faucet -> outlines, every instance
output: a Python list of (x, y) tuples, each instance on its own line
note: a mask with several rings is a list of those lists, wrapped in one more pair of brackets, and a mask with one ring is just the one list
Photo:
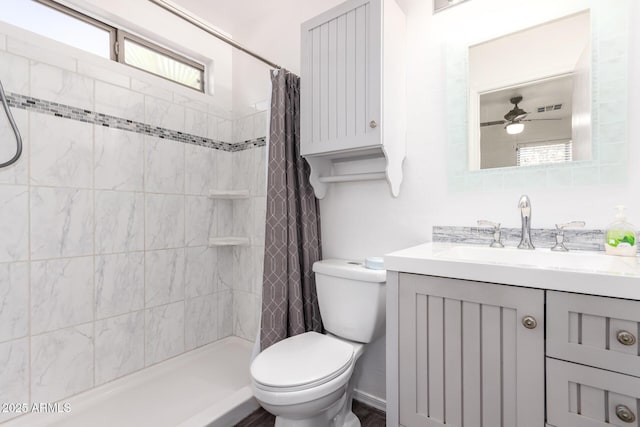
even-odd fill
[(521, 230), (521, 240), (518, 246), (518, 249), (527, 249), (531, 250), (536, 249), (532, 243), (531, 238), (531, 203), (529, 197), (526, 195), (522, 195), (520, 199), (518, 204), (518, 208), (520, 209), (522, 225)]

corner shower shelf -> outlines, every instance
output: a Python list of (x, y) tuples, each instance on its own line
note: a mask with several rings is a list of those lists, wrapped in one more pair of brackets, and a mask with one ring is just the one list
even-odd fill
[(216, 237), (210, 238), (209, 242), (209, 246), (248, 246), (250, 243), (250, 239), (247, 237), (243, 237), (230, 236), (226, 237)]
[(209, 191), (209, 197), (215, 199), (244, 199), (249, 198), (250, 194), (249, 195), (249, 190), (243, 189), (245, 190), (222, 190), (217, 189)]

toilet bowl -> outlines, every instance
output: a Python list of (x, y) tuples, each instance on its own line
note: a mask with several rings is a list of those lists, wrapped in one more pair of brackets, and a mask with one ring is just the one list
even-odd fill
[[(385, 290), (386, 271), (367, 270), (361, 264), (340, 260), (326, 260), (314, 264), (320, 309), (327, 330), (326, 334), (309, 332), (288, 338), (269, 347), (255, 358), (251, 366), (252, 387), (257, 400), (265, 409), (276, 416), (276, 427), (359, 427), (360, 422), (351, 411), (354, 372), (359, 358), (364, 352), (366, 343), (380, 335), (384, 320)], [(332, 320), (324, 318), (326, 312)]]

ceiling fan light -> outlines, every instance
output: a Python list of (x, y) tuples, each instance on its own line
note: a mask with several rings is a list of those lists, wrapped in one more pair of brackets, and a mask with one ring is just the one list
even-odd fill
[(524, 123), (510, 123), (505, 128), (508, 134), (512, 135), (519, 134), (524, 131)]

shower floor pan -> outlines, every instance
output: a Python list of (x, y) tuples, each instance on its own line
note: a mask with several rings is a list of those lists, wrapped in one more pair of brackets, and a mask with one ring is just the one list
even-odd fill
[(229, 337), (168, 360), (62, 401), (70, 403), (70, 412), (50, 414), (34, 413), (23, 416), (0, 425), (4, 427), (194, 427), (230, 427), (259, 407), (251, 392), (249, 366), (253, 344), (238, 337)]

